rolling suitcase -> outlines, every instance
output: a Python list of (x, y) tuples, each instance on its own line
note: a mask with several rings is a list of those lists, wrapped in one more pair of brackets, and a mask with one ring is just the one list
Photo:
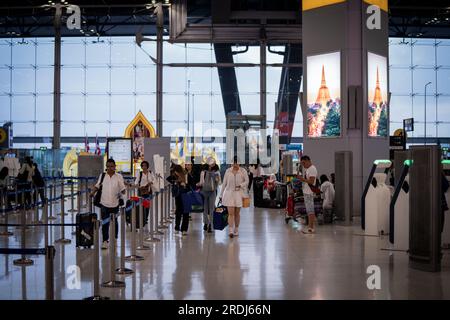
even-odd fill
[(94, 227), (93, 222), (97, 219), (97, 215), (94, 213), (81, 213), (76, 215), (76, 247), (80, 247), (89, 248), (94, 244)]
[(278, 183), (276, 186), (276, 197), (277, 205), (282, 208), (285, 208), (287, 204), (287, 185), (285, 184)]
[(263, 179), (259, 177), (255, 177), (253, 180), (253, 186), (254, 206), (257, 207), (262, 207), (264, 206), (263, 201), (263, 194), (264, 184)]

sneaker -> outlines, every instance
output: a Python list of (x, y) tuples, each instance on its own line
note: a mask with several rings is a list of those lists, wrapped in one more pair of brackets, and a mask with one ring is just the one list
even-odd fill
[(185, 231), (183, 231), (182, 234), (182, 236), (187, 236), (187, 232)]
[(103, 241), (101, 248), (103, 250), (107, 250), (109, 247), (109, 242), (107, 241)]
[(208, 233), (212, 233), (212, 229), (211, 224), (209, 224), (207, 230)]
[(203, 229), (205, 231), (209, 230), (208, 229), (208, 225), (206, 224), (204, 224)]
[(302, 232), (306, 234), (313, 234), (315, 232), (314, 229), (308, 228), (306, 229), (302, 229)]

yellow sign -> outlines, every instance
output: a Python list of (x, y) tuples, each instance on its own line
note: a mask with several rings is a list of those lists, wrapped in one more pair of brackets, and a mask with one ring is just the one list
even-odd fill
[(364, 0), (364, 2), (365, 2), (372, 5), (376, 5), (382, 9), (383, 10), (387, 12), (388, 10), (388, 0)]
[(7, 135), (6, 131), (2, 128), (0, 128), (0, 143), (2, 143), (7, 139)]
[[(344, 2), (347, 0), (304, 0), (302, 1), (303, 7), (303, 11), (304, 11), (325, 6)], [(364, 0), (366, 3), (379, 6), (381, 9), (387, 12), (388, 10), (388, 0)]]
[(303, 11), (304, 11), (325, 6), (333, 4), (341, 3), (347, 1), (345, 0), (304, 0), (302, 1), (303, 7)]

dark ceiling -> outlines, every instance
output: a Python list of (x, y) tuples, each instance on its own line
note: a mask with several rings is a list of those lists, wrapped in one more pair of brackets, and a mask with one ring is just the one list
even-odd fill
[[(79, 5), (82, 12), (83, 32), (62, 28), (63, 36), (108, 36), (133, 35), (143, 27), (145, 34), (154, 34), (155, 18), (151, 16), (152, 10), (147, 7), (153, 0), (70, 0), (69, 3)], [(450, 0), (389, 0), (390, 36), (395, 37), (440, 38), (450, 38)], [(53, 24), (54, 8), (41, 7), (50, 3), (45, 0), (3, 0), (0, 4), (0, 37), (7, 37), (50, 37), (54, 35)], [(265, 21), (266, 23), (283, 24), (301, 24), (301, 0), (219, 0), (229, 3), (230, 12), (248, 12), (277, 11), (291, 13), (292, 19)], [(187, 0), (188, 6), (188, 23), (192, 24), (211, 23), (211, 0)], [(248, 18), (231, 21), (238, 24), (252, 23), (260, 23), (261, 19)], [(169, 23), (167, 13), (166, 18), (167, 27)]]

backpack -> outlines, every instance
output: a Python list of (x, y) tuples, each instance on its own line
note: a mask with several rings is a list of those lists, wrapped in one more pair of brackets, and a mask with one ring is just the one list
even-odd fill
[(97, 207), (102, 208), (101, 201), (102, 190), (102, 186), (105, 176), (106, 173), (102, 173), (100, 184), (99, 188), (94, 197), (93, 204)]
[(216, 186), (215, 173), (208, 171), (204, 171), (204, 183), (202, 189), (202, 190), (207, 192), (214, 191), (216, 190)]

